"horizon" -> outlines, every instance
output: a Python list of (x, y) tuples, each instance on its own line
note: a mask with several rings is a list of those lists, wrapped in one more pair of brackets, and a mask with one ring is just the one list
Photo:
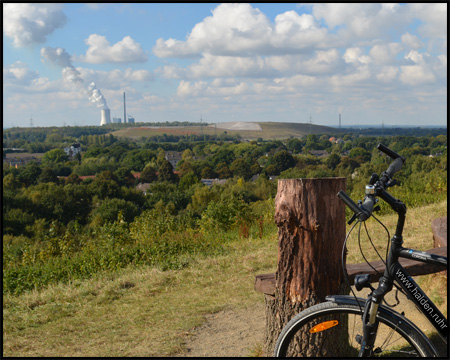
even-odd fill
[[(386, 128), (384, 129), (405, 128), (447, 128), (447, 124), (443, 125), (389, 125), (370, 125), (352, 124), (344, 126), (341, 126), (341, 128), (330, 125), (326, 125), (312, 124), (313, 125), (330, 127), (330, 128), (343, 130), (353, 128), (361, 128), (368, 129), (372, 128), (375, 129), (379, 129)], [(4, 130), (14, 128), (21, 128), (26, 129), (30, 128), (61, 127), (84, 127), (95, 126), (102, 127), (102, 125), (68, 125), (60, 126), (52, 125), (50, 126), (35, 126), (31, 127), (27, 126), (21, 127), (22, 126), (3, 127)], [(309, 125), (309, 123), (279, 122), (281, 123), (302, 124)], [(140, 123), (138, 122), (133, 125), (139, 125), (152, 124), (150, 123)], [(209, 123), (205, 122), (204, 125), (218, 124), (220, 123)], [(154, 122), (158, 124), (162, 124), (166, 122)], [(249, 123), (258, 123), (258, 122), (251, 122)], [(268, 122), (274, 122), (272, 121), (265, 121)], [(259, 122), (260, 124), (265, 122)], [(223, 123), (228, 123), (226, 122), (220, 122)]]
[(299, 4), (295, 3), (106, 3), (3, 3), (3, 128), (24, 127), (100, 126), (102, 107), (109, 107), (111, 118), (124, 118), (123, 93), (126, 93), (126, 113), (138, 123), (159, 122), (291, 122), (336, 127), (342, 114), (342, 126), (368, 126), (421, 127), (430, 122), (437, 127), (447, 127), (447, 3), (417, 3), (387, 4), (347, 3), (342, 4), (326, 3)]

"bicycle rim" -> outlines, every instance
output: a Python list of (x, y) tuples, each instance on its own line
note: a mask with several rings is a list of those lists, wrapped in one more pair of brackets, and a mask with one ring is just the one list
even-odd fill
[[(275, 357), (357, 357), (360, 347), (360, 339), (362, 335), (362, 329), (361, 312), (359, 307), (351, 305), (341, 305), (329, 302), (316, 305), (300, 313), (289, 322), (280, 335), (275, 348)], [(379, 314), (378, 317), (380, 321), (374, 348), (374, 356), (385, 357), (418, 357), (431, 355), (415, 331), (401, 322), (388, 316)]]

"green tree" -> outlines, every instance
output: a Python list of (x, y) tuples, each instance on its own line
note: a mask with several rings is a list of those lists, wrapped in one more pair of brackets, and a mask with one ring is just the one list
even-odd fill
[(52, 182), (58, 184), (59, 182), (58, 178), (54, 171), (49, 167), (45, 167), (42, 171), (38, 179), (38, 183), (47, 183)]
[(121, 191), (119, 186), (114, 175), (109, 171), (104, 171), (97, 175), (93, 182), (89, 184), (89, 188), (93, 195), (97, 195), (100, 199), (111, 198), (120, 198)]
[(276, 153), (273, 157), (271, 164), (275, 167), (276, 170), (275, 174), (277, 175), (281, 172), (295, 166), (296, 161), (293, 157), (289, 152), (285, 150), (281, 150)]
[(27, 186), (29, 186), (37, 183), (37, 180), (42, 171), (41, 167), (34, 161), (30, 161), (20, 172), (18, 175), (18, 179)]
[(115, 171), (114, 174), (117, 180), (118, 185), (120, 186), (124, 186), (129, 187), (134, 186), (135, 182), (135, 178), (128, 167), (121, 167)]
[(226, 163), (224, 162), (220, 162), (222, 163), (218, 163), (216, 167), (216, 172), (219, 178), (222, 179), (226, 179), (232, 177), (232, 173), (230, 169)]
[(191, 187), (192, 186), (199, 182), (199, 180), (194, 173), (195, 172), (190, 172), (181, 177), (179, 184), (179, 188), (184, 191), (185, 191)]
[(150, 183), (157, 180), (158, 176), (156, 171), (154, 167), (150, 165), (147, 165), (142, 171), (139, 180), (139, 182), (144, 183)]
[(243, 158), (239, 158), (235, 160), (234, 160), (232, 164), (230, 165), (230, 169), (233, 173), (236, 176), (244, 178), (246, 180), (250, 179), (252, 175), (252, 171), (251, 173), (250, 167), (247, 163)]
[(161, 163), (159, 170), (158, 177), (159, 181), (166, 181), (170, 183), (175, 183), (178, 177), (174, 174), (172, 165), (169, 161), (164, 159)]
[(15, 190), (21, 187), (21, 183), (16, 177), (14, 173), (10, 173), (3, 177), (3, 187), (4, 189)]
[(91, 222), (91, 226), (100, 226), (108, 222), (113, 222), (118, 220), (119, 213), (122, 214), (124, 220), (129, 223), (140, 213), (137, 206), (131, 202), (116, 198), (108, 198), (101, 201), (100, 205), (92, 211), (91, 216), (92, 220)]
[(333, 170), (335, 169), (340, 162), (341, 161), (341, 157), (337, 154), (335, 153), (333, 153), (329, 156), (328, 156), (325, 162), (328, 167)]
[(350, 150), (349, 155), (350, 158), (355, 158), (360, 157), (365, 161), (370, 161), (371, 156), (371, 152), (368, 151), (361, 147), (355, 147)]
[(80, 184), (82, 181), (78, 175), (74, 173), (73, 173), (69, 175), (66, 180), (66, 184)]
[(301, 152), (303, 147), (303, 145), (301, 141), (297, 138), (293, 138), (288, 141), (287, 145), (288, 151), (289, 149), (292, 153), (297, 154)]
[(43, 155), (42, 160), (42, 165), (50, 166), (67, 162), (69, 159), (68, 155), (67, 155), (63, 149), (53, 149), (49, 151), (48, 151)]

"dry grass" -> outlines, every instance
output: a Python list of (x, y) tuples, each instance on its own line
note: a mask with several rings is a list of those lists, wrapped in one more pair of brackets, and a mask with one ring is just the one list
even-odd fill
[[(3, 295), (3, 355), (10, 357), (58, 356), (103, 357), (134, 356), (170, 356), (182, 350), (184, 336), (204, 321), (204, 315), (228, 308), (245, 308), (264, 301), (263, 296), (254, 291), (254, 279), (257, 274), (274, 272), (276, 268), (277, 248), (276, 230), (262, 239), (252, 238), (230, 243), (231, 252), (225, 256), (210, 258), (199, 258), (189, 267), (182, 270), (164, 272), (151, 268), (132, 268), (86, 281), (80, 281), (67, 285), (56, 285), (40, 291), (31, 291), (19, 296)], [(405, 234), (405, 246), (423, 249), (432, 248), (432, 239), (430, 225), (432, 219), (446, 214), (446, 202), (409, 211)], [(442, 278), (433, 277), (434, 280), (423, 280), (424, 288), (429, 290), (440, 308), (446, 308), (447, 301)], [(394, 216), (384, 216), (381, 220), (391, 228), (395, 223)], [(350, 248), (349, 258), (356, 257), (354, 248)], [(260, 355), (260, 350), (256, 347), (251, 355)], [(383, 234), (381, 243), (385, 245), (387, 237)]]
[(182, 136), (199, 135), (219, 136), (224, 134), (235, 135), (239, 134), (244, 139), (251, 139), (255, 140), (259, 138), (268, 139), (285, 139), (292, 136), (297, 137), (302, 137), (310, 133), (316, 134), (329, 133), (334, 133), (336, 129), (324, 126), (296, 123), (261, 122), (257, 124), (261, 125), (262, 131), (250, 130), (236, 130), (216, 129), (212, 126), (188, 126), (166, 127), (133, 127), (121, 129), (111, 133), (115, 136), (136, 139), (143, 137), (160, 136), (164, 134)]

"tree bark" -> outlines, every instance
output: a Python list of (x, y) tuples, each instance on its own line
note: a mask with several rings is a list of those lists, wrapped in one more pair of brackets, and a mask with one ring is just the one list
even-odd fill
[[(318, 303), (325, 301), (325, 295), (340, 294), (347, 292), (342, 268), (341, 255), (346, 232), (345, 215), (345, 206), (336, 195), (341, 190), (346, 190), (346, 178), (320, 178), (318, 179), (287, 179), (278, 181), (278, 190), (275, 201), (275, 221), (278, 227), (278, 259), (276, 276), (275, 297), (266, 295), (266, 323), (264, 353), (271, 357), (277, 339), (282, 329), (293, 316), (306, 308)], [(301, 348), (308, 346), (308, 355), (314, 354), (311, 350), (316, 344), (301, 344)]]

